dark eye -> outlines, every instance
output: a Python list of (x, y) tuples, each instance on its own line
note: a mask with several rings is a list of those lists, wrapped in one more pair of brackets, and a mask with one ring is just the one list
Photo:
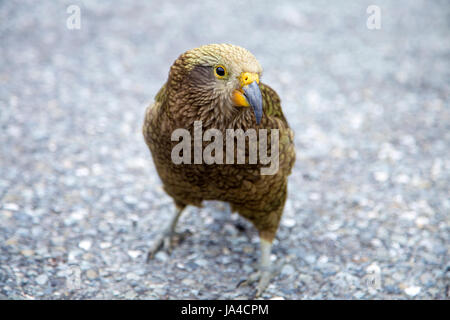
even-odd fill
[(221, 66), (217, 66), (215, 69), (215, 74), (218, 78), (222, 78), (226, 75), (226, 71), (225, 67)]
[(225, 70), (221, 67), (217, 67), (216, 69), (216, 73), (220, 76), (224, 76), (225, 74)]

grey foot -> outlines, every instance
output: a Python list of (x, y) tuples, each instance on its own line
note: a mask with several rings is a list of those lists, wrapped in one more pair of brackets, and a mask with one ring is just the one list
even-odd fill
[(267, 268), (268, 267), (260, 267), (259, 270), (253, 273), (246, 279), (242, 280), (238, 283), (237, 287), (246, 286), (250, 285), (258, 281), (256, 288), (255, 299), (261, 296), (269, 284), (271, 279), (277, 275), (280, 271), (284, 263), (280, 262)]
[(167, 231), (159, 235), (154, 242), (150, 248), (147, 255), (147, 262), (153, 259), (155, 255), (158, 251), (164, 251), (170, 254), (175, 246), (184, 240), (191, 232), (178, 233)]

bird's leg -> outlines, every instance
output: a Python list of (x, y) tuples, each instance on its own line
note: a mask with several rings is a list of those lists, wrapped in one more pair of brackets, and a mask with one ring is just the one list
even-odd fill
[(280, 269), (280, 265), (272, 266), (270, 259), (271, 249), (272, 245), (272, 241), (267, 240), (263, 238), (260, 238), (260, 246), (261, 254), (259, 268), (256, 272), (250, 275), (248, 279), (240, 282), (237, 286), (247, 285), (259, 280), (258, 284), (256, 288), (256, 293), (255, 297), (259, 297), (264, 291), (267, 287), (270, 281), (274, 274)]
[(152, 259), (157, 252), (162, 249), (166, 250), (166, 251), (170, 252), (172, 248), (172, 238), (175, 233), (175, 229), (178, 221), (183, 211), (184, 206), (180, 206), (176, 205), (176, 211), (174, 216), (167, 227), (165, 229), (157, 238), (154, 242), (149, 251), (147, 257), (147, 262)]

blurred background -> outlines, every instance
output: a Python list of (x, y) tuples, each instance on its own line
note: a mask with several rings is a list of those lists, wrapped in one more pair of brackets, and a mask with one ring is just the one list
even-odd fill
[[(18, 299), (180, 299), (251, 298), (252, 288), (235, 288), (240, 279), (252, 272), (258, 257), (258, 236), (250, 224), (233, 214), (223, 203), (209, 202), (203, 209), (191, 208), (182, 216), (178, 229), (192, 233), (170, 256), (161, 252), (151, 264), (145, 264), (146, 250), (174, 211), (171, 199), (164, 193), (141, 134), (144, 111), (166, 79), (171, 63), (185, 50), (209, 43), (230, 43), (247, 48), (257, 57), (264, 69), (263, 81), (273, 87), (282, 98), (283, 110), (296, 134), (297, 161), (289, 182), (289, 196), (275, 244), (273, 259), (285, 259), (285, 266), (266, 291), (264, 298), (293, 299), (449, 299), (449, 251), (450, 113), (449, 109), (450, 47), (449, 37), (450, 7), (447, 1), (253, 1), (0, 1), (0, 297)], [(380, 9), (380, 28), (373, 29), (367, 8), (371, 4)], [(73, 11), (66, 12), (71, 4), (79, 8), (80, 28), (69, 29)]]

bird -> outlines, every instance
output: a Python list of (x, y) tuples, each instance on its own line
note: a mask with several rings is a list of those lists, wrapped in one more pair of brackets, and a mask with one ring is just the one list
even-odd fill
[[(275, 266), (271, 262), (271, 251), (287, 197), (288, 178), (294, 165), (295, 159), (294, 134), (283, 113), (279, 96), (272, 88), (260, 81), (262, 74), (262, 68), (255, 56), (246, 49), (233, 44), (209, 44), (185, 51), (178, 57), (170, 68), (168, 79), (155, 96), (154, 102), (146, 109), (143, 130), (144, 139), (150, 151), (164, 190), (174, 200), (175, 212), (168, 224), (154, 241), (148, 252), (147, 261), (151, 260), (159, 250), (171, 251), (176, 234), (175, 229), (180, 216), (187, 206), (203, 207), (203, 201), (215, 200), (228, 203), (231, 209), (251, 222), (258, 231), (260, 242), (260, 256), (258, 270), (239, 283), (248, 285), (257, 282), (255, 298), (261, 296), (273, 277)], [(173, 132), (179, 128), (193, 134), (195, 125), (200, 122), (203, 130), (215, 129), (217, 133), (222, 133), (224, 142), (228, 129), (260, 132), (278, 132), (278, 170), (272, 174), (262, 174), (261, 168), (266, 167), (261, 163), (249, 163), (251, 149), (247, 143), (241, 151), (237, 145), (232, 150), (235, 155), (240, 151), (245, 155), (245, 163), (197, 163), (173, 163), (173, 150), (179, 141), (173, 141)], [(271, 154), (275, 152), (272, 143), (275, 139), (270, 135), (266, 146)], [(183, 156), (188, 156), (190, 149), (182, 150)], [(191, 136), (189, 142), (195, 143), (195, 138)], [(207, 141), (202, 140), (201, 146), (207, 145)]]

